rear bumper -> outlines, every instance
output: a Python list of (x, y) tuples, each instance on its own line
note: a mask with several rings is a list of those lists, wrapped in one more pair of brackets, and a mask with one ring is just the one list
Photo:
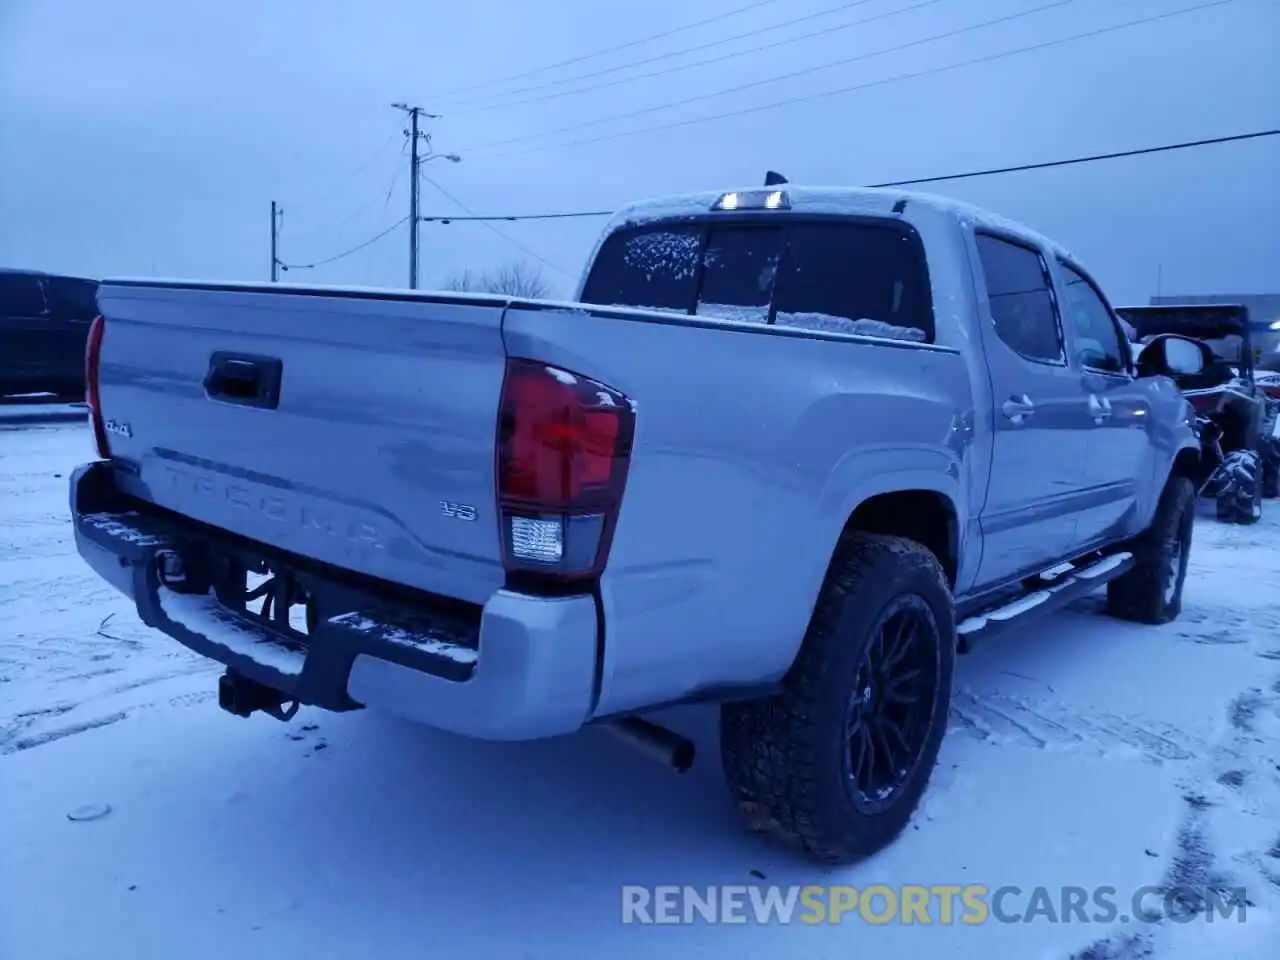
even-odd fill
[[(597, 610), (593, 596), (546, 598), (498, 590), (480, 610), (461, 613), (447, 602), (368, 585), (358, 585), (266, 546), (248, 543), (125, 498), (117, 491), (110, 463), (96, 462), (77, 468), (69, 484), (77, 550), (92, 569), (135, 602), (141, 619), (189, 648), (301, 703), (339, 711), (369, 706), (459, 734), (494, 740), (527, 740), (575, 732), (589, 719), (597, 696)], [(195, 594), (173, 590), (162, 582), (161, 558), (177, 555), (191, 571), (260, 554), (269, 554), (273, 564), (289, 570), (316, 600), (320, 614), (305, 638), (272, 628), (221, 603), (217, 591)]]

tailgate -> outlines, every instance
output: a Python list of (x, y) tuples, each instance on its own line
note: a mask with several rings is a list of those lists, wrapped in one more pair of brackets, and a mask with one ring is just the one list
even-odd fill
[(106, 324), (101, 357), (101, 398), (113, 457), (126, 461), (121, 484), (129, 492), (191, 518), (315, 560), (425, 590), (482, 604), (504, 582), (494, 491), (495, 430), (505, 362), (501, 328), (504, 303), (496, 300), (316, 290), (281, 290), (105, 282), (99, 297)]

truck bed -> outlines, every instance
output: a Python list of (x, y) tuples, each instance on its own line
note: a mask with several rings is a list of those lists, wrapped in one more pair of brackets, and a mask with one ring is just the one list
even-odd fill
[[(955, 347), (640, 310), (447, 294), (108, 281), (99, 294), (106, 320), (101, 366), (101, 402), (114, 458), (123, 461), (123, 492), (217, 528), (346, 570), (450, 598), (483, 605), (507, 586), (496, 507), (495, 450), (504, 367), (509, 358), (530, 359), (606, 383), (635, 403), (635, 435), (620, 513), (597, 592), (601, 620), (598, 713), (605, 715), (723, 684), (780, 676), (795, 655), (839, 532), (856, 503), (881, 491), (948, 484), (947, 495), (964, 504), (986, 476), (970, 476), (965, 452), (974, 403), (964, 359)], [(280, 360), (279, 404), (269, 409), (211, 399), (204, 385), (215, 352)], [(686, 647), (704, 634), (715, 655), (688, 657)]]

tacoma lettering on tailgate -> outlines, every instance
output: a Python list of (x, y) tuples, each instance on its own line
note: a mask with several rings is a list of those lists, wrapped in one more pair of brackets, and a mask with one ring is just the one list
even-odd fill
[(386, 545), (375, 526), (361, 519), (345, 518), (331, 508), (318, 508), (273, 495), (260, 493), (242, 484), (189, 473), (173, 467), (165, 467), (172, 486), (184, 495), (217, 500), (246, 513), (250, 513), (276, 524), (293, 526), (309, 532), (319, 532), (361, 549), (385, 549)]

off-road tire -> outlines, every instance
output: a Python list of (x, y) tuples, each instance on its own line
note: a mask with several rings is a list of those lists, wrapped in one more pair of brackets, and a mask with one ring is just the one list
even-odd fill
[(1262, 465), (1257, 453), (1251, 450), (1236, 450), (1227, 455), (1221, 468), (1222, 482), (1218, 485), (1216, 495), (1216, 513), (1218, 521), (1243, 525), (1255, 523), (1260, 519), (1262, 507)]
[[(1170, 476), (1162, 493), (1150, 527), (1127, 545), (1136, 562), (1130, 570), (1107, 585), (1106, 613), (1119, 619), (1148, 624), (1160, 624), (1174, 620), (1180, 613), (1195, 516), (1196, 490), (1191, 480), (1181, 475)], [(1175, 546), (1177, 563), (1171, 596), (1167, 589), (1170, 585), (1170, 569), (1175, 559)]]
[(1259, 455), (1261, 470), (1261, 496), (1265, 499), (1274, 499), (1280, 497), (1280, 439), (1271, 436), (1269, 429), (1267, 434), (1261, 438), (1259, 445)]
[[(905, 538), (857, 533), (845, 536), (836, 551), (795, 664), (784, 680), (781, 692), (770, 697), (724, 704), (721, 709), (721, 752), (727, 783), (749, 825), (802, 848), (812, 858), (823, 863), (849, 863), (864, 859), (890, 844), (903, 830), (926, 789), (947, 725), (956, 650), (954, 605), (947, 578), (936, 557), (926, 547)], [(935, 682), (925, 730), (911, 770), (886, 808), (871, 814), (858, 809), (852, 798), (845, 757), (849, 748), (846, 711), (857, 684), (859, 667), (886, 614), (901, 597), (922, 602), (936, 630)]]

